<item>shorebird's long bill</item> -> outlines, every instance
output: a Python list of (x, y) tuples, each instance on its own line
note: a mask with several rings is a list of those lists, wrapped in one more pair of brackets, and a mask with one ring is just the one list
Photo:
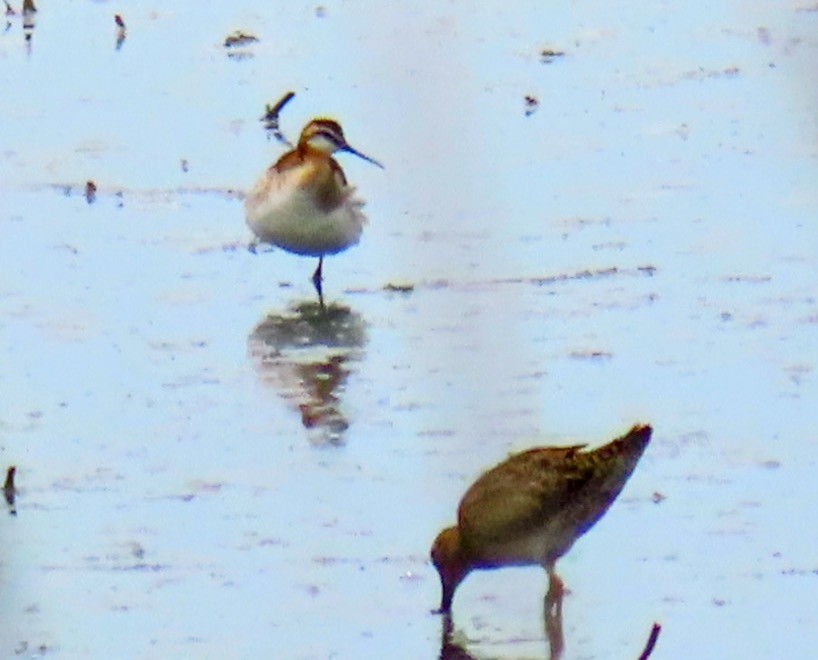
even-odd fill
[(350, 153), (359, 157), (383, 169), (385, 168), (381, 163), (371, 158), (360, 152), (348, 145), (344, 145), (341, 150)]
[(450, 612), (454, 595), (455, 587), (445, 581), (441, 575), (441, 583), (442, 591), (440, 608), (435, 612), (439, 614), (446, 614)]

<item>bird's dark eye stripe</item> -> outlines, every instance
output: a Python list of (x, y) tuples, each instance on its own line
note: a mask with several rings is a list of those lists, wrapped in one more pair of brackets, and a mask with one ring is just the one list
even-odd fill
[(337, 134), (327, 129), (319, 129), (315, 134), (315, 136), (321, 136), (334, 143), (338, 145), (343, 145), (344, 143)]

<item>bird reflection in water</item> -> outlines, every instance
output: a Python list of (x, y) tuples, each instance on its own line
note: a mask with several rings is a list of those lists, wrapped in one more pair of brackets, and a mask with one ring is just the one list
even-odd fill
[(346, 381), (361, 357), (366, 340), (365, 325), (360, 315), (341, 305), (331, 305), (324, 307), (315, 302), (301, 302), (283, 314), (271, 313), (255, 327), (248, 339), (249, 354), (256, 362), (260, 378), (298, 411), (311, 443), (318, 445), (341, 445), (350, 422), (343, 411), (342, 397)]
[(441, 649), (440, 651), (439, 660), (474, 660), (474, 657), (459, 643), (453, 641), (453, 625), (450, 612), (446, 612), (442, 617)]
[[(549, 653), (547, 657), (550, 660), (558, 660), (563, 657), (564, 647), (564, 641), (562, 615), (563, 589), (549, 589), (544, 600), (544, 625), (545, 635), (549, 648)], [(451, 612), (445, 612), (441, 618), (442, 624), (440, 660), (474, 660), (475, 656), (471, 655), (465, 647), (467, 643), (466, 639), (455, 641), (454, 627), (452, 621)]]

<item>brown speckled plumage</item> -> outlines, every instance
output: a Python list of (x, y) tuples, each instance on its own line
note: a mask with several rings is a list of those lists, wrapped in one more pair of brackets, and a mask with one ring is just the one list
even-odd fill
[(504, 566), (541, 565), (554, 577), (554, 563), (568, 551), (576, 540), (596, 523), (607, 510), (623, 488), (650, 440), (652, 429), (646, 425), (633, 427), (627, 434), (597, 449), (586, 450), (585, 445), (557, 448), (548, 447), (532, 449), (512, 456), (484, 474), (468, 489), (459, 506), (457, 526), (445, 529), (438, 536), (432, 548), (432, 560), (440, 574), (443, 593), (440, 610), (448, 612), (457, 586), (472, 569), (498, 568)]

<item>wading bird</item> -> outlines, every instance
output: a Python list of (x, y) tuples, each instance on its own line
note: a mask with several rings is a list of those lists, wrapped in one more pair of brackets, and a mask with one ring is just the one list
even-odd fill
[(440, 613), (450, 612), (456, 588), (472, 569), (493, 569), (508, 566), (541, 565), (549, 575), (549, 595), (553, 601), (562, 591), (562, 584), (555, 572), (555, 562), (568, 551), (577, 539), (598, 521), (621, 491), (650, 440), (652, 429), (646, 425), (637, 425), (623, 436), (597, 449), (586, 450), (584, 445), (536, 448), (514, 455), (482, 475), (467, 491), (459, 504), (457, 525), (443, 530), (434, 541), (431, 558), (440, 575), (442, 590)]
[(341, 167), (332, 156), (337, 152), (349, 152), (382, 168), (380, 163), (356, 150), (347, 143), (340, 125), (331, 119), (313, 119), (303, 129), (296, 147), (285, 154), (265, 172), (246, 197), (245, 204), (247, 223), (259, 242), (272, 244), (295, 254), (320, 258), (312, 280), (323, 307), (322, 272), (324, 256), (338, 253), (358, 243), (366, 220), (361, 210), (364, 202), (354, 196), (355, 188), (349, 185)]

